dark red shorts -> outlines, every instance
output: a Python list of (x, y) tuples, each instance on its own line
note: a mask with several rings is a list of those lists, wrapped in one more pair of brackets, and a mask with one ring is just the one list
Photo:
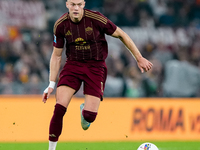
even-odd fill
[(78, 91), (83, 81), (83, 94), (86, 94), (98, 97), (102, 100), (103, 98), (103, 91), (104, 91), (107, 74), (107, 69), (106, 65), (104, 61), (89, 61), (85, 62), (75, 61), (67, 61), (61, 72), (59, 76), (59, 80), (57, 86), (66, 85), (76, 90), (76, 92)]

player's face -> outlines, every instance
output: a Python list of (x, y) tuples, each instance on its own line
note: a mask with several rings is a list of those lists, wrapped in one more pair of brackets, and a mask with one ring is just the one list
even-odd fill
[(85, 1), (83, 0), (69, 0), (66, 2), (66, 6), (69, 10), (70, 17), (73, 22), (79, 22), (83, 16), (84, 9), (83, 11), (83, 9), (85, 5)]

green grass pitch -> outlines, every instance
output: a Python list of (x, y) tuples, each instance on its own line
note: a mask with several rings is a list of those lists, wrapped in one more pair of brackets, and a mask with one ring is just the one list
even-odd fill
[[(145, 142), (58, 142), (56, 150), (137, 150), (140, 144), (141, 144)], [(149, 142), (156, 144), (159, 149), (160, 150), (200, 150), (200, 141), (182, 141), (184, 142), (176, 141), (170, 141), (166, 142), (156, 141), (151, 141)], [(4, 143), (0, 142), (0, 150), (48, 150), (48, 143), (21, 143), (15, 142), (17, 143)]]

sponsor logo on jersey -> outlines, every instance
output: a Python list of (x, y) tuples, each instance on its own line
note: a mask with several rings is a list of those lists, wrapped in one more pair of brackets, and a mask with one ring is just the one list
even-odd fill
[(65, 35), (68, 36), (72, 35), (70, 31), (69, 29)]
[(76, 40), (75, 38), (76, 47), (75, 45), (76, 50), (86, 50), (90, 49), (90, 45), (86, 45), (85, 46), (86, 42), (83, 38), (77, 38)]
[(77, 38), (76, 40), (75, 38), (75, 43), (78, 45), (85, 45), (86, 43), (86, 41), (85, 40), (81, 38)]

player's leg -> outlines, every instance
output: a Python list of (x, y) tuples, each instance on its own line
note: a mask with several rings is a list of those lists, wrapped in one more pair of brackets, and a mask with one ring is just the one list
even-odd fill
[(61, 105), (67, 108), (71, 100), (71, 99), (73, 96), (76, 90), (68, 86), (63, 85), (62, 87), (62, 85), (58, 87), (56, 91), (56, 103)]
[(86, 94), (85, 95), (85, 103), (84, 110), (86, 110), (94, 112), (98, 112), (99, 107), (100, 103), (100, 98), (98, 97)]
[(85, 102), (83, 104), (82, 103), (80, 107), (81, 111), (81, 124), (83, 129), (86, 130), (89, 128), (90, 124), (90, 123), (94, 122), (94, 121), (96, 118), (98, 110), (100, 103), (100, 98), (96, 97), (97, 96), (87, 95), (86, 93), (85, 98)]
[(107, 73), (107, 69), (104, 62), (98, 62), (96, 63), (88, 64), (87, 70), (86, 68), (85, 71), (85, 75), (83, 80), (84, 82), (84, 87), (85, 103), (80, 105), (81, 111), (81, 124), (83, 129), (86, 130), (89, 128), (91, 122), (92, 123), (96, 118), (97, 114), (101, 99), (102, 101), (103, 99), (103, 93), (105, 86), (106, 77)]
[(63, 117), (65, 114), (68, 106), (74, 93), (75, 93), (75, 90), (67, 86), (60, 86), (57, 88), (56, 95), (56, 104), (55, 106), (53, 115), (50, 123), (49, 132), (49, 150), (55, 150), (58, 139), (62, 131)]
[(65, 65), (61, 72), (59, 76), (59, 80), (57, 85), (56, 98), (56, 104), (54, 112), (54, 114), (50, 123), (49, 134), (49, 142), (50, 140), (49, 148), (52, 144), (52, 149), (48, 149), (51, 150), (55, 150), (55, 148), (53, 149), (55, 146), (61, 133), (62, 129), (62, 125), (63, 117), (67, 109), (72, 97), (76, 91), (78, 91), (81, 85), (82, 81), (79, 76), (82, 66), (78, 65), (72, 61), (73, 62), (68, 61)]

